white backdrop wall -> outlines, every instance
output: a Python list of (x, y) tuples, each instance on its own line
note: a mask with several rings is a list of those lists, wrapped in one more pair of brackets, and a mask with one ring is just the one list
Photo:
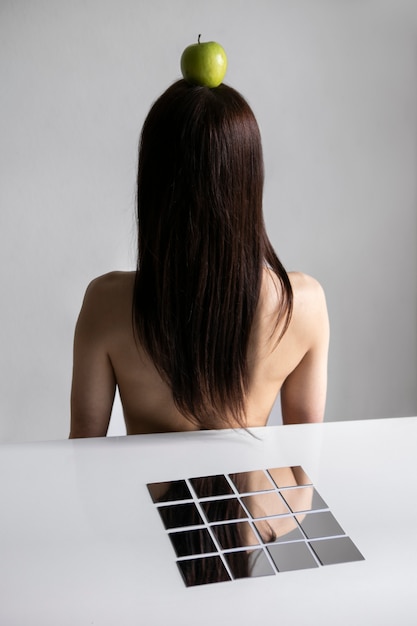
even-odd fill
[[(230, 61), (226, 81), (243, 93), (252, 106), (262, 129), (266, 169), (265, 214), (269, 234), (285, 266), (317, 276), (326, 290), (332, 330), (326, 420), (342, 420), (417, 414), (417, 258), (416, 180), (417, 162), (417, 6), (400, 0), (353, 2), (349, 0), (210, 0), (71, 0), (0, 0), (0, 274), (1, 296), (0, 353), (0, 441), (19, 441), (68, 437), (73, 330), (86, 286), (93, 277), (114, 269), (135, 268), (134, 200), (137, 145), (141, 125), (153, 100), (179, 76), (180, 52), (202, 32), (202, 40), (217, 40), (225, 47)], [(116, 403), (110, 433), (123, 434), (120, 404)], [(271, 421), (280, 420), (277, 408)]]

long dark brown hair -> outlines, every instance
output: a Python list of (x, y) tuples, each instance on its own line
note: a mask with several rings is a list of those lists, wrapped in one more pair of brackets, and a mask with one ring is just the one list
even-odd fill
[(284, 268), (278, 259), (266, 234), (262, 210), (264, 172), (260, 133), (254, 114), (245, 100), (237, 91), (223, 84), (214, 89), (190, 85), (182, 79), (167, 89), (153, 105), (145, 121), (141, 134), (137, 183), (138, 257), (133, 304), (134, 323), (137, 336), (163, 378), (171, 387), (174, 401), (180, 413), (201, 428), (228, 426), (234, 422), (245, 427), (245, 398), (249, 384), (247, 353), (250, 335), (259, 298), (264, 265), (268, 264), (277, 275), (282, 286), (281, 304), (277, 313), (277, 324), (284, 318), (284, 331), (289, 322), (292, 305), (291, 285)]

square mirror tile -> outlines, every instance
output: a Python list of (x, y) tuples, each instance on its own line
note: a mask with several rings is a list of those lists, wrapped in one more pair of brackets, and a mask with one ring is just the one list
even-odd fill
[(152, 499), (155, 503), (159, 502), (187, 500), (192, 498), (190, 491), (185, 480), (155, 483), (147, 485)]
[(282, 488), (300, 486), (311, 485), (312, 483), (308, 476), (300, 466), (295, 466), (291, 467), (285, 467), (269, 469), (268, 472), (272, 478), (277, 487)]
[(273, 490), (275, 486), (266, 472), (259, 470), (243, 472), (228, 475), (239, 493), (247, 493)]
[(296, 570), (319, 567), (317, 561), (314, 557), (312, 552), (304, 541), (300, 542), (296, 542), (268, 545), (268, 550), (279, 572)]
[(228, 520), (233, 520), (247, 517), (246, 513), (238, 499), (234, 498), (225, 498), (227, 499), (205, 501), (201, 502), (201, 506), (209, 522), (212, 522)]
[(304, 535), (301, 531), (300, 527), (296, 520), (293, 516), (284, 516), (286, 517), (271, 518), (253, 522), (256, 530), (264, 544), (281, 542), (285, 542), (304, 539)]
[(310, 539), (324, 537), (329, 537), (337, 535), (344, 535), (345, 533), (330, 511), (325, 512), (311, 513), (303, 515), (297, 515), (296, 518), (305, 534)]
[(219, 542), (220, 546), (225, 550), (235, 548), (257, 545), (259, 544), (259, 540), (254, 531), (248, 522), (238, 522), (233, 523), (213, 525), (211, 528)]
[(263, 549), (247, 550), (231, 552), (224, 554), (234, 579), (241, 578), (275, 575), (275, 572), (264, 550)]
[(178, 557), (217, 552), (216, 546), (214, 544), (210, 534), (206, 528), (201, 528), (197, 529), (192, 529), (184, 531), (174, 532), (170, 533), (169, 536)]
[(187, 526), (191, 526), (203, 524), (203, 520), (194, 503), (188, 503), (184, 504), (176, 504), (157, 507), (166, 529), (177, 528)]
[(223, 582), (231, 580), (231, 578), (222, 560), (219, 556), (208, 556), (206, 557), (177, 561), (178, 567), (187, 586), (192, 586), (204, 584)]
[(326, 565), (339, 563), (343, 563), (355, 561), (364, 560), (363, 556), (349, 537), (339, 537), (323, 540), (310, 541), (310, 544), (322, 565)]
[(209, 476), (189, 479), (191, 484), (196, 493), (199, 498), (232, 494), (233, 490), (229, 483), (224, 475), (217, 475), (213, 476)]
[(178, 567), (185, 585), (189, 587), (244, 578), (268, 576), (282, 572), (364, 560), (363, 556), (335, 518), (301, 466), (292, 466), (238, 472), (227, 475), (220, 474), (147, 484), (148, 490), (172, 544)]
[(314, 487), (299, 487), (292, 489), (285, 489), (280, 493), (293, 513), (298, 512), (327, 509), (327, 505)]
[(261, 493), (254, 495), (246, 496), (242, 497), (242, 502), (249, 512), (252, 518), (256, 519), (265, 517), (288, 514), (290, 511), (287, 505), (278, 492), (268, 492), (266, 493)]

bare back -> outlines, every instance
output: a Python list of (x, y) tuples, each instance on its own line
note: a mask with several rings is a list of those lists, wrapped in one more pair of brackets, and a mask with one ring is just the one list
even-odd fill
[[(74, 365), (71, 401), (71, 437), (102, 436), (106, 434), (117, 384), (119, 389), (128, 434), (191, 430), (197, 427), (179, 413), (174, 403), (169, 385), (161, 379), (150, 358), (135, 339), (132, 323), (132, 301), (135, 272), (112, 272), (94, 280), (88, 288), (77, 324), (74, 345)], [(329, 334), (327, 312), (323, 291), (317, 281), (303, 274), (289, 273), (294, 295), (294, 307), (290, 325), (281, 340), (277, 342), (282, 328), (275, 326), (280, 290), (277, 278), (271, 271), (265, 269), (260, 297), (252, 331), (248, 354), (250, 382), (246, 405), (246, 421), (248, 427), (265, 426), (277, 395), (280, 390), (284, 423), (318, 421), (323, 419), (326, 392), (328, 339)]]

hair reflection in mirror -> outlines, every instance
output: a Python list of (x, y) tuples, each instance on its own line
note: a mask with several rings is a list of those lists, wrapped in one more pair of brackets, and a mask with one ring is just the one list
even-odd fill
[[(162, 517), (166, 528), (171, 530), (170, 534), (177, 556), (196, 556), (178, 563), (187, 586), (218, 582), (229, 579), (225, 575), (225, 566), (220, 558), (214, 558), (213, 553), (217, 553), (217, 549), (211, 537), (205, 528), (184, 529), (192, 520), (184, 520), (184, 512), (181, 504), (175, 505), (184, 495), (184, 487), (180, 480), (169, 483), (160, 483), (157, 490), (152, 486), (153, 498), (155, 502), (172, 503), (164, 509)], [(259, 542), (247, 521), (238, 521), (241, 516), (241, 506), (237, 497), (225, 497), (218, 500), (212, 499), (200, 502), (209, 504), (208, 520), (234, 520), (234, 522), (210, 525), (211, 531), (215, 540), (222, 550), (233, 550), (233, 552), (225, 552), (227, 561), (234, 578), (250, 577), (256, 565), (258, 556), (253, 547), (259, 547)], [(203, 498), (213, 498), (224, 490), (223, 475), (198, 478), (198, 497)], [(232, 475), (234, 483), (240, 493), (248, 491), (249, 472)], [(262, 542), (267, 543), (275, 540), (276, 534), (267, 522), (257, 531)], [(210, 555), (204, 557), (198, 555)]]
[(240, 94), (224, 84), (214, 89), (192, 85), (178, 80), (153, 105), (144, 123), (140, 143), (137, 188), (138, 259), (133, 308), (135, 331), (162, 377), (171, 387), (175, 403), (182, 414), (201, 428), (211, 428), (220, 424), (245, 426), (245, 395), (248, 389), (247, 348), (260, 292), (263, 269), (266, 263), (275, 271), (282, 285), (281, 305), (276, 322), (284, 321), (284, 331), (289, 322), (292, 306), (292, 293), (289, 279), (266, 234), (262, 209), (263, 183), (263, 162), (260, 132), (252, 110)]

